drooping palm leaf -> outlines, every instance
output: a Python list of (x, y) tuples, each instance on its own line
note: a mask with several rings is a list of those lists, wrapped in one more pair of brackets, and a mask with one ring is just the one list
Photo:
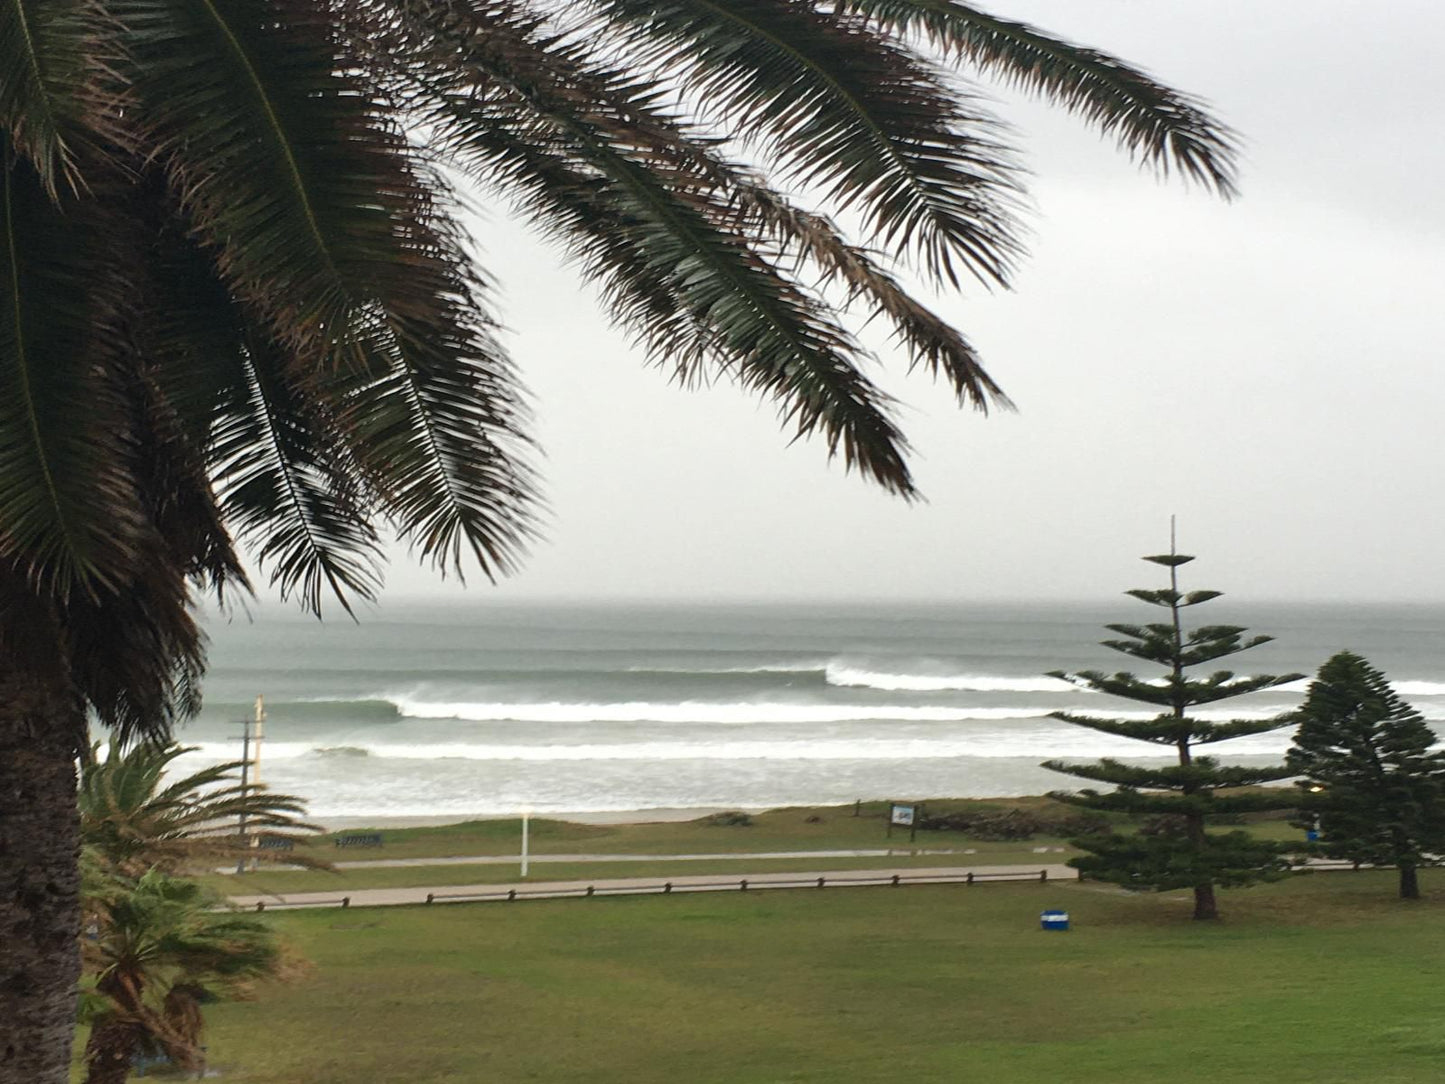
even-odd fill
[[(643, 317), (632, 327), (654, 353), (686, 373), (708, 363), (782, 403), (782, 412), (800, 434), (823, 431), (830, 448), (892, 489), (911, 492), (901, 436), (885, 411), (886, 399), (859, 372), (860, 348), (818, 302), (752, 247), (746, 233), (739, 231), (725, 192), (719, 194), (632, 141), (607, 116), (585, 109), (587, 86), (565, 76), (565, 57), (544, 57), (540, 42), (487, 27), (448, 26), (442, 48), (460, 58), (461, 86), (438, 98), (428, 117), (448, 147), (482, 180), (535, 207), (589, 272), (603, 277), (612, 296), (623, 301), (613, 312)], [(556, 180), (569, 173), (579, 182), (559, 192)], [(613, 82), (611, 98), (625, 97), (626, 90)], [(604, 73), (592, 72), (590, 82), (605, 80)]]
[[(357, 485), (357, 474), (324, 407), (325, 399), (298, 376), (281, 346), (250, 330), (242, 348), (226, 361), (233, 367), (227, 398), (217, 408), (211, 446), (212, 472), (217, 481), (219, 508), (238, 536), (253, 543), (257, 558), (285, 597), (297, 597), (308, 609), (318, 613), (327, 590), (346, 607), (350, 597), (372, 598), (379, 583), (380, 547), (377, 533)], [(323, 384), (328, 378), (322, 374), (309, 379)]]
[(1000, 18), (957, 0), (843, 0), (839, 9), (863, 16), (880, 29), (921, 33), (950, 55), (962, 57), (980, 72), (1066, 108), (1116, 139), (1126, 153), (1166, 175), (1173, 170), (1228, 197), (1235, 195), (1235, 135), (1211, 115), (1198, 100), (1165, 85), (1115, 56), (1056, 38), (1026, 24)]
[(153, 141), (198, 235), (214, 247), (219, 274), (247, 306), (267, 319), (275, 338), (313, 363), (352, 364), (355, 323), (376, 306), (394, 318), (429, 320), (446, 301), (429, 294), (417, 269), (438, 258), (427, 225), (432, 189), (412, 165), (412, 150), (366, 73), (339, 51), (328, 6), (308, 0), (121, 0), (117, 5), (132, 45), (145, 134)]
[(118, 438), (123, 427), (119, 404), (99, 365), (116, 318), (115, 293), (119, 284), (99, 279), (103, 268), (87, 231), (83, 206), (59, 212), (43, 189), (41, 180), (25, 161), (17, 160), (0, 132), (0, 366), (0, 558), (14, 561), (45, 591), (114, 590), (123, 580), (133, 556), (140, 515)]
[(62, 189), (74, 196), (85, 187), (82, 159), (95, 157), (98, 142), (115, 139), (118, 96), (114, 82), (105, 78), (107, 62), (116, 59), (116, 44), (104, 24), (104, 14), (96, 0), (7, 0), (0, 4), (0, 130), (8, 133), (12, 151), (28, 160), (49, 196), (57, 199)]
[(927, 59), (845, 12), (771, 0), (591, 0), (586, 31), (617, 34), (629, 62), (647, 64), (654, 72), (685, 71), (689, 103), (747, 140), (749, 148), (802, 183), (822, 186), (834, 207), (858, 208), (870, 237), (894, 250), (914, 252), (928, 273), (955, 285), (962, 269), (986, 282), (1004, 283), (1020, 248), (1013, 214), (1018, 180), (1010, 151), (1001, 141), (997, 123), (981, 106), (957, 93)]

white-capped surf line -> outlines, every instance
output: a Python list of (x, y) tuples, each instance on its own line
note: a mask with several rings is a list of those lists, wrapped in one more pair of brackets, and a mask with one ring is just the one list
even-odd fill
[[(944, 739), (869, 739), (746, 741), (657, 741), (553, 745), (436, 743), (432, 744), (371, 744), (345, 747), (347, 757), (362, 760), (441, 760), (547, 762), (787, 761), (900, 761), (966, 758), (1090, 758), (1113, 755), (1128, 757), (1140, 755), (1139, 743), (1093, 732), (1038, 731), (1025, 735), (1000, 730)], [(1225, 755), (1282, 754), (1289, 742), (1289, 734), (1271, 733), (1218, 744), (1217, 751)], [(303, 743), (280, 743), (266, 752), (270, 761), (291, 761), (314, 754), (329, 757), (337, 749)], [(195, 756), (209, 760), (223, 759), (231, 748), (221, 743), (202, 743)]]
[(745, 702), (495, 702), (432, 702), (400, 698), (395, 701), (399, 715), (409, 718), (482, 722), (587, 723), (678, 723), (728, 725), (771, 724), (818, 724), (873, 721), (952, 722), (1037, 718), (1048, 714), (1050, 707), (995, 708), (894, 705), (879, 706)]
[(868, 688), (886, 691), (938, 692), (949, 691), (1043, 693), (1064, 693), (1080, 691), (1067, 682), (1046, 676), (1010, 677), (985, 675), (947, 674), (940, 675), (881, 671), (830, 663), (824, 672), (827, 684), (839, 687)]
[[(1127, 719), (1152, 719), (1160, 713), (1143, 710), (1100, 711), (1097, 706), (958, 707), (906, 705), (816, 704), (781, 702), (705, 702), (701, 701), (663, 702), (431, 702), (404, 697), (394, 700), (399, 714), (406, 718), (479, 722), (588, 723), (646, 723), (727, 725), (830, 724), (854, 722), (905, 722), (940, 723), (1042, 719), (1057, 710)], [(1288, 709), (1288, 704), (1250, 710), (1205, 710), (1193, 714), (1202, 720), (1263, 719)]]
[(793, 673), (823, 673), (828, 665), (828, 660), (806, 660), (794, 662), (778, 662), (762, 664), (733, 666), (688, 666), (636, 665), (626, 667), (623, 672), (633, 674), (695, 674), (699, 675)]

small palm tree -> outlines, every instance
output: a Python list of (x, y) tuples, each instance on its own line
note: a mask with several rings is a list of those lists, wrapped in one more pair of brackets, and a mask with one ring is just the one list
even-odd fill
[(207, 864), (248, 858), (329, 869), (329, 863), (298, 852), (255, 847), (253, 835), (242, 834), (239, 827), (298, 843), (321, 828), (300, 819), (306, 811), (302, 798), (274, 793), (259, 785), (242, 786), (239, 781), (240, 761), (220, 763), (171, 781), (165, 775), (177, 758), (195, 750), (189, 747), (141, 743), (128, 750), (112, 743), (104, 760), (92, 759), (82, 767), (79, 795), (82, 843), (116, 874), (135, 877), (152, 868), (173, 874)]
[(82, 1010), (92, 1029), (85, 1051), (86, 1084), (124, 1084), (137, 1054), (161, 1054), (180, 1067), (194, 1069), (200, 1067), (204, 1003), (220, 995), (242, 993), (249, 983), (282, 973), (283, 955), (273, 931), (263, 923), (214, 909), (215, 901), (196, 884), (152, 870), (134, 881), (113, 878), (90, 886), (95, 926), (94, 937), (83, 940), (83, 952), (91, 982)]

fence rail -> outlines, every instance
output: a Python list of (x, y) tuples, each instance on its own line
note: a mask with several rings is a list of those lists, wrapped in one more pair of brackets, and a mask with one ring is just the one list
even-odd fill
[[(1050, 877), (1047, 869), (1001, 872), (921, 873), (793, 878), (746, 878), (703, 881), (666, 881), (627, 884), (601, 883), (561, 887), (515, 888), (449, 893), (429, 893), (415, 902), (428, 904), (456, 902), (509, 902), (531, 899), (587, 898), (606, 896), (663, 895), (703, 892), (738, 891), (744, 892), (783, 889), (820, 889), (846, 887), (898, 887), (915, 884), (960, 884), (968, 886), (993, 882), (1047, 883)], [(257, 901), (253, 906), (255, 911), (331, 907), (349, 908), (354, 904), (351, 895), (334, 899), (321, 899)]]
[(271, 901), (263, 900), (258, 900), (250, 908), (257, 912), (263, 912), (269, 910), (323, 908), (332, 907), (351, 908), (351, 896), (345, 896), (334, 899), (319, 899), (287, 900), (281, 897)]
[[(796, 877), (766, 876), (762, 878), (616, 883), (609, 882), (528, 888), (484, 889), (462, 892), (427, 892), (424, 898), (390, 903), (510, 902), (532, 899), (587, 898), (605, 896), (665, 895), (701, 892), (819, 889), (846, 887), (898, 887), (914, 884), (976, 884), (998, 882), (1049, 883), (1049, 869), (1003, 871), (930, 872)], [(368, 901), (347, 896), (335, 898), (317, 898), (260, 900), (245, 906), (258, 912), (270, 910), (368, 906)], [(1344, 860), (1314, 860), (1293, 865), (1294, 872), (1345, 872), (1376, 868)]]
[(424, 902), (508, 902), (524, 899), (569, 898), (620, 895), (663, 895), (696, 892), (739, 891), (743, 892), (780, 889), (824, 889), (830, 887), (897, 887), (910, 884), (972, 884), (996, 881), (1048, 882), (1047, 869), (1000, 873), (971, 872), (960, 874), (894, 874), (883, 876), (842, 876), (787, 879), (770, 878), (765, 880), (743, 878), (701, 882), (676, 882), (618, 885), (592, 885), (564, 888), (515, 889), (454, 893), (428, 893)]

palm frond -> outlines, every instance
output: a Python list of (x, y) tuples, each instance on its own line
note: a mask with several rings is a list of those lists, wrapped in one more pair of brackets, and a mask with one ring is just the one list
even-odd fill
[(356, 488), (360, 473), (347, 459), (331, 419), (324, 414), (324, 397), (292, 375), (295, 367), (280, 347), (253, 330), (245, 337), (245, 346), (229, 358), (233, 379), (215, 419), (210, 456), (222, 514), (242, 540), (250, 542), (262, 567), (271, 566), (271, 580), (285, 597), (295, 597), (310, 611), (319, 612), (327, 590), (349, 611), (351, 596), (372, 599), (379, 584), (380, 544), (363, 496)]
[(250, 836), (239, 835), (238, 825), (243, 818), (249, 830), (301, 843), (320, 828), (305, 821), (305, 800), (255, 785), (239, 785), (240, 761), (212, 765), (184, 775), (175, 774), (174, 762), (194, 748), (143, 741), (128, 748), (114, 740), (105, 759), (86, 763), (81, 774), (79, 797), (82, 842), (110, 870), (121, 875), (137, 875), (152, 867), (174, 872), (245, 858), (327, 869), (331, 864), (298, 851), (254, 849)]
[(980, 72), (1068, 109), (1116, 140), (1130, 156), (1166, 175), (1172, 170), (1229, 198), (1236, 194), (1236, 134), (1210, 114), (1199, 100), (1173, 89), (1114, 56), (1053, 37), (1029, 25), (999, 18), (958, 0), (843, 0), (839, 10), (865, 17), (872, 25), (905, 33), (921, 32), (936, 46), (971, 63)]
[(267, 322), (273, 338), (310, 365), (336, 368), (357, 363), (355, 332), (374, 309), (422, 327), (454, 300), (427, 293), (435, 276), (426, 274), (428, 265), (446, 259), (430, 226), (433, 189), (414, 166), (414, 152), (364, 67), (342, 51), (329, 5), (305, 0), (283, 3), (266, 0), (118, 0), (116, 8), (131, 47), (146, 136), (169, 175), (196, 235), (213, 248), (219, 273), (235, 296)]
[(858, 209), (870, 238), (895, 250), (915, 253), (927, 273), (956, 285), (962, 269), (986, 283), (1005, 283), (1020, 249), (1014, 210), (1019, 184), (1012, 153), (1000, 138), (1000, 126), (980, 105), (956, 91), (930, 61), (848, 12), (770, 0), (591, 0), (586, 32), (619, 41), (630, 64), (642, 64), (659, 73), (676, 73), (691, 105), (743, 137), (751, 149), (801, 183), (821, 186), (834, 208)]
[(95, 0), (5, 0), (0, 5), (0, 128), (9, 134), (13, 151), (27, 159), (50, 198), (58, 199), (62, 189), (75, 196), (85, 188), (82, 159), (93, 158), (100, 143), (115, 140), (118, 126), (118, 89), (106, 71), (117, 50), (112, 36), (106, 33), (104, 12)]
[(851, 300), (862, 299), (872, 307), (872, 317), (882, 316), (893, 325), (895, 338), (909, 351), (912, 366), (922, 365), (934, 375), (948, 380), (960, 402), (986, 413), (991, 405), (1011, 411), (1013, 404), (983, 366), (982, 360), (967, 338), (905, 290), (894, 276), (880, 266), (870, 252), (848, 241), (827, 216), (799, 209), (769, 187), (738, 178), (734, 182), (741, 205), (758, 216), (761, 227), (817, 265), (829, 282), (842, 283)]
[[(607, 73), (593, 72), (580, 81), (568, 56), (523, 32), (501, 33), (495, 23), (469, 27), (461, 20), (438, 28), (437, 54), (462, 59), (447, 69), (450, 91), (427, 87), (428, 120), (446, 147), (481, 182), (499, 190), (564, 243), (589, 276), (602, 280), (613, 312), (658, 357), (688, 374), (708, 365), (781, 402), (782, 417), (801, 435), (821, 431), (831, 451), (897, 492), (912, 493), (902, 438), (886, 411), (888, 400), (858, 371), (862, 350), (820, 303), (751, 246), (726, 196), (696, 183), (696, 177), (629, 141), (605, 115), (605, 99), (587, 93)], [(646, 89), (611, 83), (608, 97), (646, 96)]]
[(358, 381), (341, 399), (339, 428), (359, 469), (400, 536), (443, 571), (464, 576), (463, 552), (469, 552), (489, 579), (511, 571), (536, 531), (537, 511), (536, 482), (522, 454), (526, 416), (511, 367), (499, 346), (458, 313), (448, 341), (441, 345), (435, 325), (424, 335), (411, 334), (404, 324), (378, 322), (368, 342), (378, 376)]
[(69, 632), (67, 643), (71, 681), (83, 693), (100, 722), (114, 730), (120, 742), (141, 736), (153, 739), (168, 739), (175, 724), (193, 716), (200, 706), (200, 680), (205, 668), (206, 639), (197, 622), (184, 568), (172, 561), (165, 540), (149, 531), (142, 535), (125, 590), (80, 594), (64, 603), (63, 618)]
[(115, 590), (123, 585), (125, 570), (134, 556), (140, 514), (118, 437), (123, 428), (119, 403), (103, 376), (102, 364), (115, 323), (114, 283), (103, 280), (83, 206), (57, 211), (34, 170), (11, 154), (9, 142), (0, 134), (0, 355), (0, 557), (24, 569), (40, 589), (64, 594), (74, 590)]

